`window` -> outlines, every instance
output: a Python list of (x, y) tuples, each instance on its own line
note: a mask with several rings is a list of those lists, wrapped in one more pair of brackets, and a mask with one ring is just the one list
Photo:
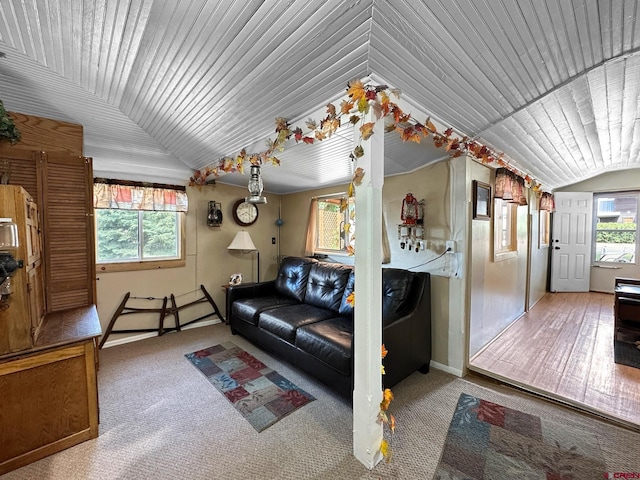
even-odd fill
[(188, 200), (184, 191), (156, 186), (144, 186), (127, 184), (113, 180), (94, 183), (94, 198), (96, 238), (96, 260), (99, 271), (119, 271), (150, 269), (185, 266), (184, 232), (184, 214), (188, 206)]
[(97, 244), (97, 263), (130, 262), (173, 259), (180, 258), (181, 245), (180, 224), (180, 214), (176, 212), (164, 212), (108, 209), (97, 209), (96, 214)]
[(638, 244), (637, 245), (638, 231), (637, 213), (639, 208), (638, 204), (640, 197), (640, 192), (626, 192), (622, 193), (594, 194), (594, 220), (595, 224), (593, 244), (595, 245), (594, 252), (594, 261), (601, 263), (636, 263)]
[(539, 248), (548, 247), (550, 242), (550, 212), (546, 210), (539, 210)]
[(509, 202), (499, 198), (494, 199), (494, 227), (493, 231), (494, 237), (494, 261), (499, 261), (517, 255), (517, 204)]
[(340, 252), (347, 252), (347, 247), (353, 247), (355, 239), (355, 199), (352, 197), (348, 198), (344, 195), (337, 196), (318, 198), (317, 202), (316, 247), (319, 251)]

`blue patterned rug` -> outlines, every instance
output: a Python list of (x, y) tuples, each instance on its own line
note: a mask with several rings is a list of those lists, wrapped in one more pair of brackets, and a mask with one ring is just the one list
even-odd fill
[(607, 472), (597, 438), (590, 433), (462, 393), (460, 397), (450, 425), (442, 455), (433, 480), (520, 479), (573, 480), (602, 478)]
[(259, 433), (299, 408), (316, 399), (315, 398), (231, 342), (225, 343), (184, 355), (234, 406)]

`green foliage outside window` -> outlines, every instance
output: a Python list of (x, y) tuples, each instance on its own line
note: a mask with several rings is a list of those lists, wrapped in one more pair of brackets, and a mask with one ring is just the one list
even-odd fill
[(179, 244), (178, 229), (178, 214), (174, 212), (162, 212), (108, 209), (96, 209), (97, 238), (97, 262), (102, 263), (159, 259), (178, 257)]
[(324, 201), (320, 200), (318, 203), (318, 218), (319, 224), (318, 247), (324, 249), (337, 250), (341, 250), (341, 223), (345, 217), (340, 211), (340, 205), (330, 201)]
[(606, 223), (598, 223), (596, 227), (597, 228), (596, 235), (596, 242), (599, 243), (634, 244), (636, 240), (636, 235), (637, 227), (636, 223), (624, 223), (608, 222)]
[[(353, 246), (353, 236), (355, 233), (355, 202), (353, 197), (347, 198), (341, 195), (318, 200), (317, 207), (317, 248), (321, 250), (338, 251), (346, 251), (349, 246)], [(341, 205), (344, 201), (348, 202), (345, 210), (341, 212)]]
[(177, 214), (174, 212), (143, 212), (143, 231), (144, 235), (143, 250), (143, 258), (174, 257), (178, 256), (177, 227)]

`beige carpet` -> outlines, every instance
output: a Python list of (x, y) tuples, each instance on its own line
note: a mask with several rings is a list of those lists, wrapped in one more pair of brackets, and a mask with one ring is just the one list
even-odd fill
[[(46, 479), (243, 479), (431, 479), (438, 462), (449, 424), (460, 393), (464, 392), (507, 406), (590, 431), (597, 436), (609, 472), (640, 472), (640, 435), (504, 387), (497, 387), (485, 382), (465, 380), (434, 370), (426, 376), (417, 372), (394, 388), (396, 399), (391, 406), (399, 425), (393, 441), (394, 459), (391, 464), (380, 464), (371, 472), (352, 457), (351, 408), (313, 380), (261, 351), (240, 337), (231, 335), (227, 326), (219, 324), (101, 350), (99, 378), (100, 412), (100, 433), (99, 437), (2, 476), (2, 480)], [(259, 434), (184, 357), (186, 353), (228, 340), (232, 341), (313, 395), (317, 399)], [(603, 478), (603, 472), (594, 472), (593, 478)]]

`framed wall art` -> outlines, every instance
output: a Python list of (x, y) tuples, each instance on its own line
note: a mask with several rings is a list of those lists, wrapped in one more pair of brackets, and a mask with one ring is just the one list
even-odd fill
[(485, 183), (475, 180), (473, 182), (473, 219), (488, 220), (491, 218), (491, 186)]

